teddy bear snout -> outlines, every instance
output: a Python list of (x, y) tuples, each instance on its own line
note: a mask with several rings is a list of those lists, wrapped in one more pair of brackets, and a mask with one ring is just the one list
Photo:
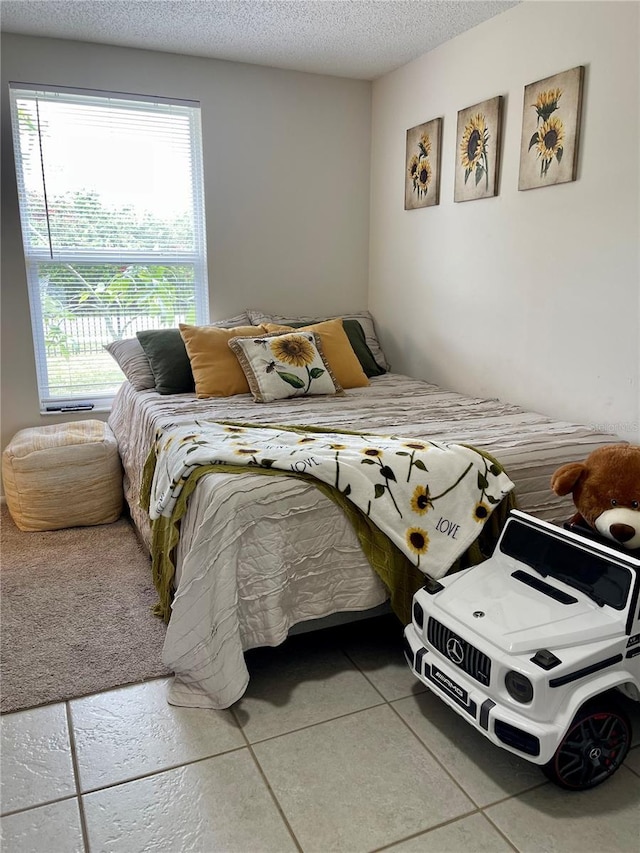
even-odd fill
[(636, 532), (634, 528), (630, 525), (617, 523), (610, 526), (609, 531), (613, 539), (621, 543), (627, 542), (633, 538)]
[(615, 507), (604, 512), (594, 520), (593, 526), (600, 534), (619, 543), (627, 549), (634, 550), (640, 548), (640, 511), (625, 507)]

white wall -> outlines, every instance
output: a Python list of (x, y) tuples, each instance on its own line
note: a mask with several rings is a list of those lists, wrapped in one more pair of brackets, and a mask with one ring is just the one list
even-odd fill
[(364, 308), (367, 300), (371, 83), (264, 68), (258, 66), (73, 42), (6, 35), (2, 36), (2, 448), (17, 429), (64, 419), (40, 415), (17, 203), (7, 91), (9, 81), (72, 86), (200, 100), (202, 108), (208, 264), (212, 320), (233, 315), (246, 308), (298, 313), (333, 313)]
[[(558, 418), (605, 426), (632, 440), (640, 440), (639, 379), (639, 171), (638, 4), (634, 2), (524, 2), (375, 82), (373, 89), (369, 306), (375, 317), (393, 368), (464, 392), (508, 400)], [(578, 65), (586, 66), (578, 181), (522, 193), (517, 190), (524, 85)], [(497, 95), (505, 97), (500, 192), (496, 198), (453, 204), (457, 111)], [(404, 212), (403, 193), (406, 129), (439, 116), (444, 116), (440, 206)]]
[[(2, 447), (17, 429), (62, 418), (40, 417), (15, 188), (6, 85), (10, 80), (88, 87), (198, 99), (202, 101), (210, 290), (213, 320), (252, 307), (295, 312), (337, 312), (365, 305), (369, 264), (369, 303), (394, 368), (470, 393), (507, 399), (557, 417), (604, 425), (639, 441), (639, 341), (638, 3), (524, 2), (374, 83), (371, 125), (371, 84), (226, 62), (79, 43), (6, 35), (2, 36)], [(523, 86), (580, 63), (586, 66), (578, 181), (528, 192), (517, 192)], [(457, 110), (498, 94), (505, 97), (501, 179), (497, 198), (453, 204), (453, 164)], [(406, 128), (444, 115), (441, 202), (438, 207), (404, 212), (403, 191)], [(370, 143), (371, 147), (371, 215), (369, 219)]]

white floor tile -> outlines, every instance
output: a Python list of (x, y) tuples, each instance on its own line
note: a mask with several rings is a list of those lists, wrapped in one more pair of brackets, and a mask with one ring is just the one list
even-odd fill
[(565, 791), (550, 783), (538, 789), (527, 792), (487, 809), (486, 814), (522, 853), (539, 853), (546, 850), (555, 853), (637, 853), (640, 848), (640, 779), (623, 766), (606, 782), (589, 791), (575, 792)]
[(486, 818), (479, 814), (475, 814), (461, 819), (445, 826), (440, 827), (388, 848), (389, 853), (455, 853), (503, 853), (513, 853), (513, 849), (490, 823)]
[(65, 705), (56, 704), (30, 710), (4, 715), (0, 718), (1, 770), (1, 814), (38, 805), (76, 793)]
[(630, 700), (625, 697), (623, 701), (623, 708), (627, 711), (632, 728), (632, 746), (640, 746), (640, 702)]
[(305, 853), (325, 853), (329, 851), (356, 853), (394, 842), (469, 811), (474, 807), (389, 707), (384, 705), (257, 744), (253, 748), (272, 789)]
[(76, 700), (70, 703), (80, 779), (81, 790), (86, 791), (224, 752), (244, 745), (245, 741), (230, 712), (176, 707), (168, 704), (166, 697), (168, 680), (160, 679)]
[(0, 818), (0, 847), (4, 853), (84, 853), (84, 847), (77, 799), (73, 798)]
[(372, 624), (364, 623), (361, 634), (351, 626), (348, 635), (342, 645), (343, 649), (386, 699), (390, 701), (423, 692), (427, 689), (412, 673), (405, 660), (402, 644), (402, 625), (395, 616), (391, 615), (367, 621)]
[(284, 822), (247, 748), (240, 751), (206, 760), (87, 795), (83, 797), (91, 853), (137, 853), (143, 851), (210, 853), (217, 851), (244, 853), (261, 852), (286, 853), (297, 850)]
[(293, 642), (277, 649), (261, 650), (251, 656), (249, 663), (251, 678), (247, 691), (234, 710), (246, 736), (252, 743), (385, 702), (382, 697), (338, 648), (325, 649), (306, 639), (296, 638)]
[(484, 806), (542, 783), (546, 781), (539, 768), (530, 762), (494, 745), (431, 692), (396, 701), (393, 706), (427, 746), (446, 767), (477, 805)]
[(626, 759), (625, 764), (629, 768), (634, 771), (640, 776), (640, 747), (636, 747), (630, 751)]

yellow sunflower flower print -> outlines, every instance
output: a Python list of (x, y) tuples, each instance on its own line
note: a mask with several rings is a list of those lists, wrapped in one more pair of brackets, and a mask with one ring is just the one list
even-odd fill
[(536, 101), (532, 106), (536, 109), (538, 119), (544, 121), (548, 120), (552, 113), (558, 109), (558, 103), (560, 98), (564, 91), (559, 88), (539, 92)]
[(288, 335), (283, 338), (277, 338), (273, 339), (270, 345), (271, 350), (276, 358), (280, 361), (295, 367), (304, 367), (313, 362), (315, 355), (315, 350), (310, 341), (302, 336), (294, 336)]
[(413, 511), (420, 515), (425, 515), (433, 505), (430, 499), (428, 486), (419, 486), (415, 489), (410, 502)]
[(311, 443), (316, 441), (316, 437), (314, 437), (307, 436), (300, 439), (299, 438), (298, 444), (304, 444)]
[(418, 558), (417, 564), (419, 565), (421, 556), (427, 552), (429, 547), (429, 537), (426, 531), (418, 527), (411, 527), (406, 532), (406, 541), (409, 548)]
[(423, 133), (420, 138), (418, 145), (422, 157), (428, 157), (431, 151), (431, 140), (429, 134)]
[(550, 159), (554, 156), (556, 156), (564, 141), (564, 123), (557, 117), (552, 117), (543, 124), (538, 133), (538, 146), (539, 155), (546, 159)]
[(413, 190), (419, 197), (426, 195), (433, 176), (433, 170), (430, 162), (428, 158), (431, 151), (432, 145), (429, 134), (423, 132), (417, 144), (417, 152), (410, 157), (407, 168), (408, 176), (412, 183)]
[(362, 452), (365, 456), (373, 458), (378, 458), (382, 456), (382, 451), (378, 449), (374, 448), (365, 448)]
[(488, 160), (487, 147), (490, 136), (486, 123), (485, 117), (482, 113), (478, 113), (471, 117), (465, 126), (460, 144), (460, 162), (465, 171), (465, 185), (471, 173), (475, 173), (476, 187), (484, 175), (488, 188)]
[(410, 178), (414, 181), (414, 188), (415, 186), (416, 175), (418, 169), (419, 159), (417, 155), (412, 155), (408, 167), (408, 174)]
[(479, 113), (472, 117), (465, 127), (460, 145), (461, 165), (466, 169), (473, 170), (480, 161), (484, 152), (485, 144), (485, 135), (487, 132), (485, 119), (483, 115)]
[(418, 167), (416, 175), (416, 180), (419, 193), (426, 194), (430, 183), (432, 179), (432, 169), (428, 159), (426, 158), (421, 158)]
[(428, 450), (428, 445), (424, 443), (417, 441), (412, 442), (404, 442), (404, 446), (410, 449), (424, 451)]
[[(180, 445), (183, 445), (197, 439), (198, 435), (196, 433), (184, 436), (180, 440)], [(174, 437), (171, 437), (165, 446), (165, 450), (172, 441)]]
[(478, 522), (484, 522), (488, 517), (490, 513), (489, 508), (485, 502), (479, 501), (474, 508), (473, 513), (473, 519)]
[(534, 136), (531, 141), (530, 148), (535, 148), (537, 157), (541, 159), (541, 177), (547, 174), (554, 157), (560, 163), (563, 153), (565, 133), (564, 125), (561, 119), (557, 117), (552, 117), (543, 123)]
[(239, 448), (234, 451), (237, 455), (254, 455), (260, 452), (258, 449), (252, 448), (254, 449), (248, 448)]
[(343, 444), (333, 443), (329, 445), (330, 449), (338, 451), (339, 450), (343, 450), (347, 449), (347, 446)]

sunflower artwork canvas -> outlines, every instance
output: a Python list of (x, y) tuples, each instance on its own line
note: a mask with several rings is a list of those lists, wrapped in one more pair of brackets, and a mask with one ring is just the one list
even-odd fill
[(498, 192), (498, 174), (501, 126), (502, 96), (496, 97), (458, 111), (456, 143), (456, 161), (454, 191), (454, 202), (460, 202), (496, 196)]
[(524, 94), (519, 179), (519, 190), (525, 190), (574, 181), (576, 177), (579, 128), (580, 122), (584, 66), (579, 66), (525, 86)]
[(442, 127), (442, 118), (437, 118), (407, 130), (406, 141), (405, 196), (404, 210), (410, 210), (432, 206), (439, 204), (441, 135)]

